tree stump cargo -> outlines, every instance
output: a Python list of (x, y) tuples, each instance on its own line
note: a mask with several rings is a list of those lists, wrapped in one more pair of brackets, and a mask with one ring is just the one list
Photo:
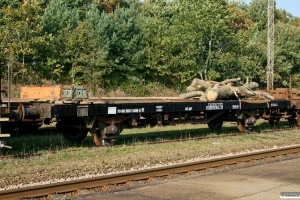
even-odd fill
[(211, 81), (207, 81), (195, 78), (192, 82), (191, 85), (186, 88), (187, 93), (181, 94), (179, 98), (186, 99), (195, 97), (199, 97), (199, 101), (214, 101), (224, 99), (229, 99), (234, 98), (238, 99), (243, 98), (255, 98), (257, 99), (262, 98), (267, 100), (271, 100), (275, 99), (268, 93), (266, 92), (254, 91), (260, 86), (255, 82), (251, 82), (243, 84), (240, 78), (227, 79), (221, 82)]

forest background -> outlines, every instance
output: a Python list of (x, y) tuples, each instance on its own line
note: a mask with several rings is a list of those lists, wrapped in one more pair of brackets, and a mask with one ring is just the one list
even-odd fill
[[(235, 2), (224, 0), (146, 0), (142, 2), (137, 0), (0, 0), (0, 61), (2, 73), (3, 86), (7, 85), (7, 66), (11, 67), (12, 83), (16, 91), (19, 85), (84, 85), (89, 87), (92, 95), (112, 96), (172, 96), (184, 91), (194, 78), (209, 80), (221, 81), (226, 79), (240, 77), (244, 80), (249, 79), (259, 83), (261, 89), (266, 89), (267, 74), (267, 40), (268, 0), (253, 0), (249, 5), (242, 2)], [(294, 87), (300, 87), (300, 18), (293, 16), (284, 10), (275, 9), (275, 37), (274, 88), (283, 87), (289, 87), (291, 75)]]

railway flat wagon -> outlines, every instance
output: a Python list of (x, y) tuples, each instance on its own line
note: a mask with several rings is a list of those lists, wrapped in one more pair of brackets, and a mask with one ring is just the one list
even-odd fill
[(300, 121), (294, 116), (293, 109), (293, 103), (289, 100), (274, 100), (270, 101), (260, 100), (229, 100), (209, 102), (200, 102), (196, 99), (184, 100), (177, 98), (112, 98), (102, 98), (102, 99), (83, 101), (79, 103), (71, 103), (57, 102), (52, 107), (48, 117), (58, 119), (57, 128), (61, 130), (67, 139), (73, 141), (80, 141), (86, 136), (89, 131), (92, 134), (94, 141), (98, 146), (106, 146), (114, 144), (125, 126), (136, 126), (140, 123), (156, 123), (157, 125), (170, 124), (197, 123), (208, 124), (209, 129), (216, 130), (221, 128), (224, 121), (230, 121), (237, 122), (237, 127), (241, 132), (246, 133), (253, 131), (257, 118), (263, 118), (267, 120), (272, 124), (276, 123), (284, 116), (292, 123)]
[(36, 99), (11, 99), (11, 101), (2, 100), (1, 113), (2, 118), (8, 120), (2, 122), (4, 131), (6, 127), (11, 128), (10, 124), (18, 125), (26, 129), (33, 126), (38, 127), (42, 124), (49, 124), (56, 120), (56, 128), (61, 131), (64, 137), (70, 141), (75, 142), (81, 142), (87, 135), (90, 131), (96, 146), (107, 146), (114, 145), (125, 126), (137, 126), (141, 123), (153, 123), (159, 125), (170, 124), (197, 123), (208, 124), (209, 129), (216, 130), (220, 129), (225, 121), (237, 122), (237, 127), (240, 132), (247, 133), (253, 131), (257, 119), (262, 118), (269, 121), (272, 125), (278, 123), (280, 119), (284, 118), (290, 122), (291, 126), (300, 126), (300, 118), (299, 112), (300, 104), (297, 98), (292, 100), (283, 98), (274, 100), (254, 99), (230, 100), (219, 100), (211, 102), (203, 102), (198, 99), (182, 99), (175, 97), (154, 97), (146, 98), (142, 97), (120, 98), (92, 98), (88, 96), (88, 92), (86, 88), (80, 86), (76, 87), (65, 87), (51, 95)]

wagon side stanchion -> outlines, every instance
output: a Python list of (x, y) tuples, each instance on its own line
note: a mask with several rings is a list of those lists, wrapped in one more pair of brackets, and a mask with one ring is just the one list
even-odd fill
[[(6, 93), (6, 91), (0, 90), (0, 139), (3, 138), (11, 137), (10, 136), (10, 134), (6, 133), (2, 133), (2, 126), (4, 122), (8, 122), (10, 118), (2, 117), (2, 113), (6, 111), (4, 110), (7, 110), (7, 104), (2, 103), (1, 93), (3, 92)], [(13, 147), (7, 146), (5, 145), (4, 141), (0, 140), (0, 148), (7, 148), (11, 149)]]
[[(1, 80), (2, 71), (2, 67), (0, 64), (0, 148), (6, 148), (10, 149), (13, 147), (5, 145), (4, 141), (1, 140), (1, 138), (5, 138), (10, 137), (10, 134), (6, 133), (2, 133), (2, 126), (4, 122), (8, 122), (10, 118), (2, 117), (2, 115), (8, 113), (6, 112), (10, 112), (9, 104), (10, 100), (10, 97), (8, 100), (8, 104), (2, 103), (2, 93), (3, 93), (7, 94), (5, 90), (1, 90), (2, 88), (2, 83), (1, 85), (2, 79)], [(8, 77), (10, 77), (10, 69), (8, 65)], [(8, 80), (10, 81), (9, 78)], [(9, 95), (8, 96), (9, 98)]]
[[(0, 115), (0, 139), (3, 138), (11, 137), (10, 136), (10, 134), (8, 134), (2, 133), (1, 127), (2, 127), (3, 122), (9, 121), (9, 118), (2, 118)], [(11, 149), (12, 147), (5, 145), (4, 141), (0, 140), (0, 148), (6, 148)]]

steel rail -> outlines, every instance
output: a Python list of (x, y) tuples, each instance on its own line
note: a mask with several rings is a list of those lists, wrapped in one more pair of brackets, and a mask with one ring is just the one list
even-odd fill
[(0, 191), (0, 199), (4, 199), (8, 200), (13, 199), (31, 198), (44, 197), (53, 194), (59, 194), (77, 191), (77, 190), (94, 188), (112, 185), (125, 184), (130, 185), (130, 181), (135, 181), (150, 180), (156, 177), (163, 177), (172, 175), (177, 174), (187, 173), (195, 171), (207, 170), (211, 168), (223, 167), (227, 165), (232, 165), (237, 164), (243, 162), (249, 162), (254, 160), (258, 160), (281, 156), (285, 155), (296, 154), (300, 154), (300, 145), (295, 146), (269, 150), (237, 155), (227, 157), (212, 159), (201, 161), (181, 164), (138, 171), (104, 176), (92, 178), (76, 180), (37, 186), (8, 190), (4, 191)]

